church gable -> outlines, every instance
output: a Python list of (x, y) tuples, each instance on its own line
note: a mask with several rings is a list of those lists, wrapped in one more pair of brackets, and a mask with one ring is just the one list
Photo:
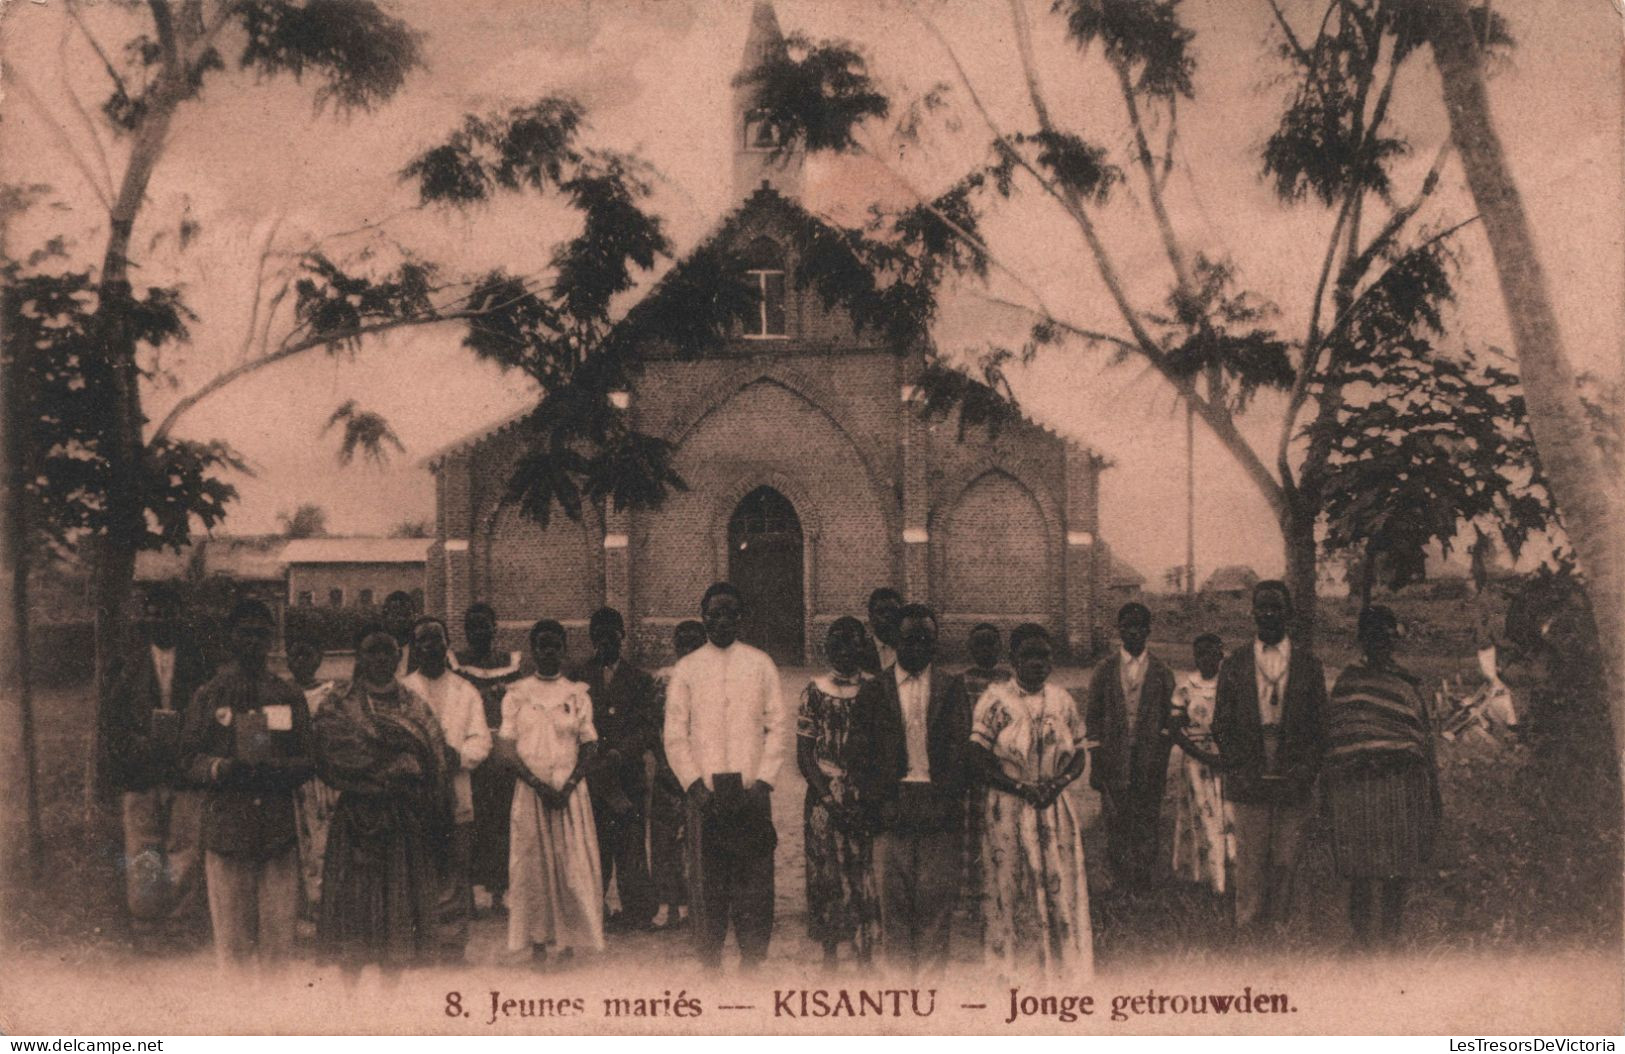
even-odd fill
[[(636, 357), (644, 361), (806, 353), (904, 352), (910, 349), (889, 346), (886, 336), (872, 327), (858, 327), (844, 306), (827, 302), (802, 269), (810, 251), (828, 251), (840, 234), (765, 183), (719, 225), (716, 231), (670, 270), (617, 327), (611, 341), (627, 341)], [(744, 321), (719, 342), (712, 334), (692, 330), (689, 298), (709, 298), (743, 271), (746, 294), (754, 297), (754, 310), (743, 310)]]

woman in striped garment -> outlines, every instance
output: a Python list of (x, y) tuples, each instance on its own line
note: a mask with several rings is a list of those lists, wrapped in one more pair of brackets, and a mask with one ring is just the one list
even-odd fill
[(1328, 750), (1322, 783), (1330, 817), (1333, 851), (1339, 872), (1351, 879), (1350, 916), (1356, 947), (1370, 947), (1380, 935), (1385, 944), (1396, 942), (1401, 928), (1408, 881), (1422, 873), (1430, 856), (1441, 811), (1432, 732), (1426, 703), (1415, 678), (1394, 662), (1393, 652), (1401, 631), (1395, 612), (1383, 606), (1369, 606), (1359, 615), (1358, 636), (1364, 659), (1342, 671), (1332, 691), (1328, 713)]

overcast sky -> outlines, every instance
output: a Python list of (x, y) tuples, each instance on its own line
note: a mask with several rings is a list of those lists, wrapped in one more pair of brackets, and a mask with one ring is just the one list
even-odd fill
[[(139, 281), (181, 282), (199, 319), (191, 346), (167, 353), (147, 398), (155, 421), (179, 395), (250, 353), (255, 281), (316, 238), (339, 255), (400, 245), (462, 273), (495, 266), (534, 272), (571, 229), (561, 211), (534, 198), (509, 200), (475, 214), (423, 214), (393, 173), (469, 112), (565, 92), (588, 107), (591, 143), (640, 152), (662, 173), (654, 204), (680, 249), (692, 246), (737, 200), (731, 187), (729, 97), (749, 21), (749, 2), (422, 2), (389, 5), (424, 33), (428, 64), (385, 109), (347, 117), (313, 113), (310, 86), (231, 73), (179, 118), (137, 234)], [(257, 465), (228, 524), (237, 534), (276, 529), (276, 514), (305, 501), (325, 506), (334, 531), (365, 534), (432, 514), (432, 484), (420, 460), (439, 446), (507, 416), (534, 398), (520, 379), (473, 363), (449, 327), (392, 338), (345, 360), (316, 355), (275, 367), (198, 406), (178, 433), (227, 439)], [(1571, 355), (1582, 369), (1619, 374), (1622, 277), (1620, 17), (1608, 0), (1496, 0), (1519, 45), (1490, 83), (1496, 118), (1532, 216)], [(1244, 285), (1277, 303), (1285, 332), (1300, 333), (1331, 217), (1313, 204), (1283, 209), (1261, 179), (1258, 157), (1284, 93), (1263, 0), (1186, 0), (1183, 16), (1196, 31), (1197, 99), (1179, 110), (1180, 164), (1169, 190), (1176, 222), (1192, 248), (1233, 262)], [(1051, 348), (1015, 380), (1027, 409), (1044, 424), (1090, 443), (1115, 462), (1102, 491), (1103, 533), (1119, 554), (1155, 580), (1184, 557), (1183, 422), (1171, 390), (1138, 363), (1110, 366), (1101, 351)], [(780, 1), (776, 11), (786, 31), (854, 40), (898, 97), (948, 81), (952, 105), (936, 119), (925, 147), (898, 155), (895, 166), (913, 185), (936, 190), (980, 156), (988, 135), (920, 12), (948, 37), (995, 119), (1009, 131), (1032, 127), (1005, 5)], [(73, 100), (93, 115), (106, 90), (98, 59), (56, 1), (8, 4), (3, 25), (6, 95), (0, 115), (0, 172), (6, 180), (51, 183), (63, 208), (33, 210), (6, 234), (12, 253), (66, 231), (79, 252), (94, 252), (106, 233), (92, 178), (122, 165), (120, 144), (105, 134), (94, 145)], [(1063, 316), (1108, 332), (1124, 331), (1065, 218), (1029, 199), (989, 219), (994, 250)], [(1204, 572), (1230, 562), (1278, 572), (1281, 543), (1264, 504), (1217, 442), (1198, 430), (1198, 565)], [(1121, 104), (1094, 55), (1080, 59), (1045, 2), (1032, 4), (1043, 79), (1060, 118), (1126, 158)], [(1132, 180), (1101, 213), (1101, 230), (1138, 304), (1154, 309), (1171, 282), (1138, 187)], [(1408, 197), (1447, 133), (1435, 75), (1422, 58), (1400, 80), (1393, 112), (1415, 153), (1399, 170), (1399, 196)], [(318, 435), (333, 407), (351, 397), (389, 417), (408, 449), (387, 467), (335, 467), (333, 438)], [(1507, 346), (1507, 329), (1481, 228), (1462, 233), (1463, 279), (1455, 332), (1477, 347)], [(850, 218), (871, 201), (902, 201), (906, 185), (871, 162), (822, 161), (809, 173), (808, 205), (835, 218)], [(967, 290), (947, 305), (936, 339), (946, 351), (1020, 339), (1030, 320)], [(1455, 223), (1473, 214), (1459, 168), (1452, 163), (1425, 223)], [(106, 4), (86, 8), (85, 24), (112, 54), (133, 34), (129, 12)], [(1280, 405), (1261, 398), (1244, 426), (1271, 463)], [(200, 231), (183, 253), (175, 237), (184, 216)], [(1288, 14), (1307, 23), (1315, 4), (1286, 0)], [(1020, 298), (1020, 287), (996, 277), (988, 293)], [(878, 127), (873, 143), (895, 148)]]

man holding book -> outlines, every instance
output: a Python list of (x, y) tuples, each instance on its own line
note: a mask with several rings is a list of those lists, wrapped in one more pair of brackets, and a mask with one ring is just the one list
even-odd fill
[(225, 963), (245, 962), (257, 954), (266, 963), (287, 958), (296, 930), (299, 876), (295, 790), (313, 775), (310, 714), (303, 694), (267, 670), (267, 659), (275, 633), (271, 611), (260, 601), (242, 600), (232, 610), (226, 626), (232, 661), (196, 693), (185, 722), (181, 751), (188, 778), (206, 790), (203, 829), (208, 900), (218, 953)]

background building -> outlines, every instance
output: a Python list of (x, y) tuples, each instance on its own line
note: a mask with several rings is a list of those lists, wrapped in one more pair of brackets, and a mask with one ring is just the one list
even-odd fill
[(400, 591), (413, 595), (421, 611), (424, 602), (425, 562), (430, 539), (359, 537), (325, 537), (289, 540), (282, 550), (282, 560), (287, 570), (287, 603), (291, 606), (378, 607), (391, 592)]

